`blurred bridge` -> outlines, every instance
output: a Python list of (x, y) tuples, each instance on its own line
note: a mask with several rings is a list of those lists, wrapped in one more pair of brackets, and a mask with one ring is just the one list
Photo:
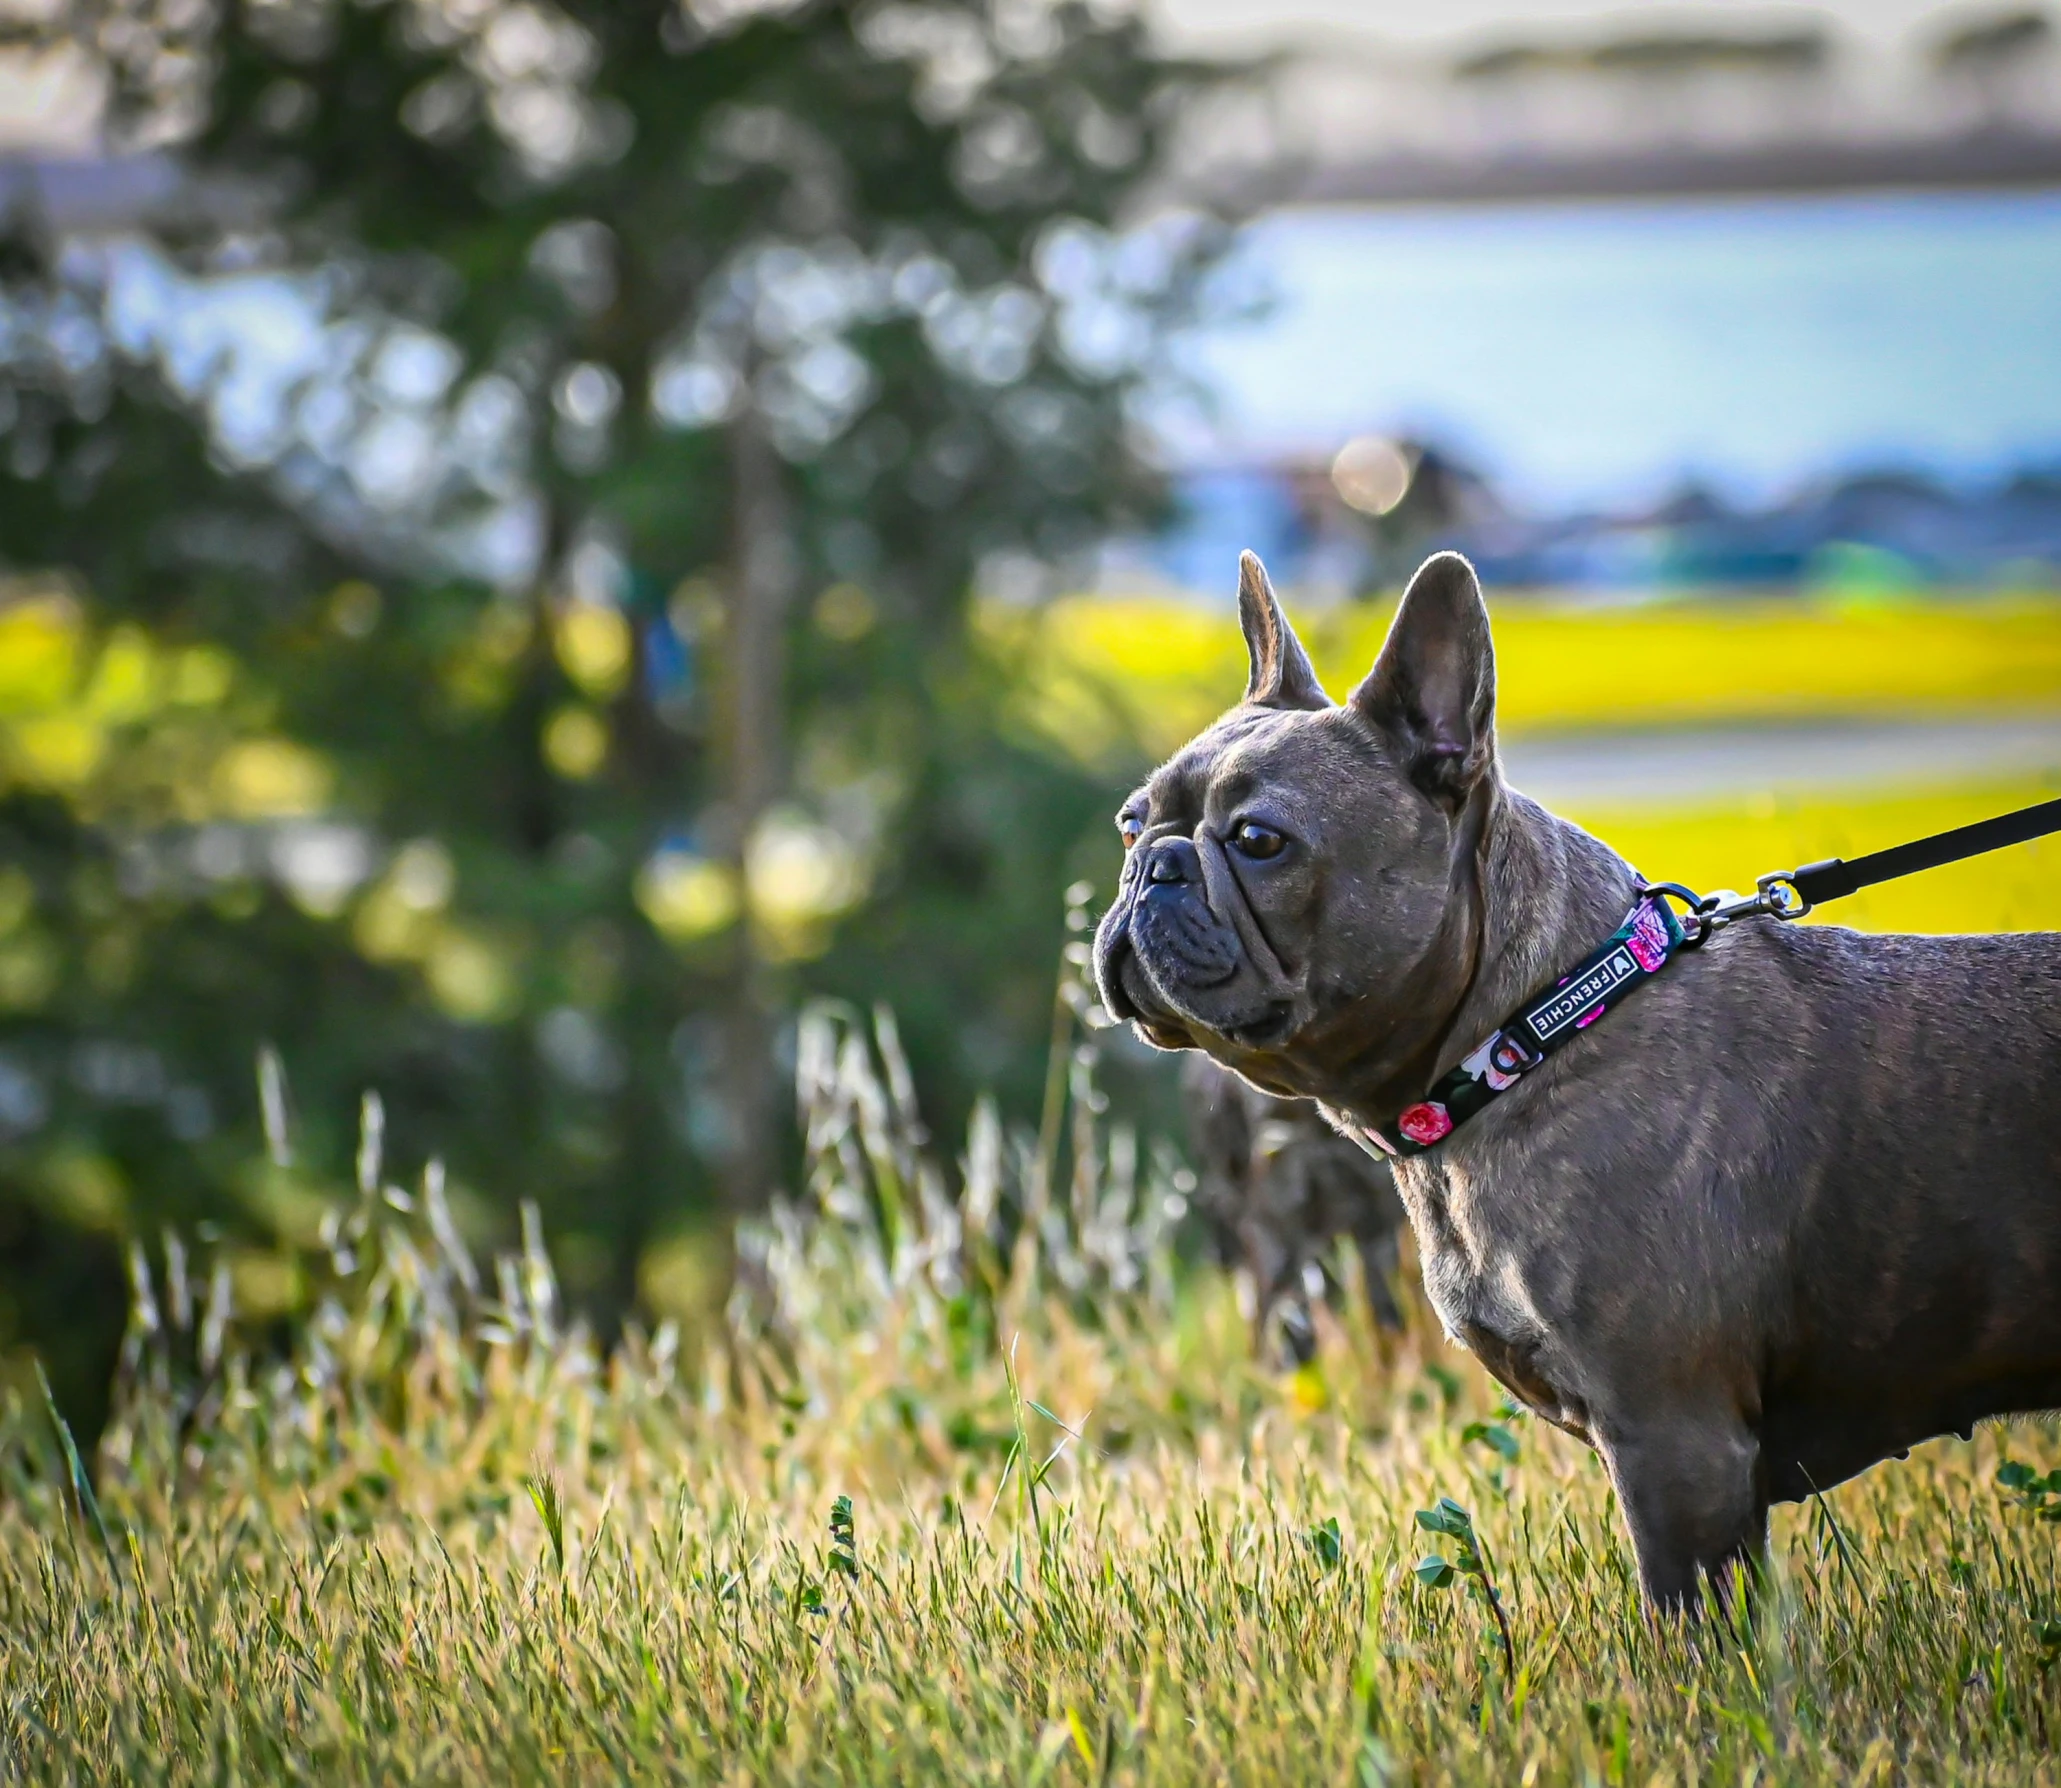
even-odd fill
[(1945, 17), (1900, 40), (1869, 39), (1828, 19), (1722, 27), (1658, 6), (1637, 22), (1485, 37), (1466, 43), (1381, 41), (1347, 28), (1275, 43), (1256, 71), (1199, 106), (1175, 175), (1188, 192), (1242, 202), (1394, 203), (2061, 183), (2061, 29), (2040, 9)]

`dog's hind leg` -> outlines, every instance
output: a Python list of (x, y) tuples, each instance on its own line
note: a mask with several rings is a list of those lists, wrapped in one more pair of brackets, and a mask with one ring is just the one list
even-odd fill
[(1735, 1411), (1685, 1412), (1616, 1424), (1596, 1439), (1617, 1491), (1635, 1549), (1642, 1586), (1653, 1604), (1669, 1610), (1693, 1609), (1706, 1576), (1721, 1595), (1728, 1594), (1733, 1564), (1757, 1570), (1765, 1543), (1768, 1506), (1758, 1442)]

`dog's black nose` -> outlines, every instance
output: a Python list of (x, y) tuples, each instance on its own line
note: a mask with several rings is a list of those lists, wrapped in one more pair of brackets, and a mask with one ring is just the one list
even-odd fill
[(1145, 868), (1147, 882), (1157, 884), (1200, 884), (1203, 878), (1199, 856), (1192, 841), (1183, 837), (1168, 837), (1157, 842), (1152, 846)]

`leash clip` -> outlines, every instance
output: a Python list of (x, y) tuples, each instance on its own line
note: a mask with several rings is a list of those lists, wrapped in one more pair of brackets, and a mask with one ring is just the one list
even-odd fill
[(1758, 877), (1755, 895), (1743, 896), (1730, 889), (1720, 890), (1707, 897), (1698, 911), (1711, 931), (1717, 930), (1741, 919), (1766, 916), (1787, 920), (1798, 918), (1811, 909), (1797, 889), (1789, 872), (1778, 872)]
[(1757, 878), (1758, 899), (1755, 908), (1783, 921), (1793, 921), (1803, 917), (1813, 910), (1813, 903), (1804, 894), (1797, 881), (1798, 871), (1770, 872)]
[(1643, 898), (1670, 899), (1680, 903), (1685, 910), (1680, 919), (1683, 936), (1682, 948), (1694, 948), (1706, 941), (1713, 928), (1708, 917), (1711, 907), (1720, 896), (1705, 897), (1677, 882), (1649, 883), (1642, 880), (1637, 885), (1637, 892)]
[(1767, 873), (1757, 879), (1756, 893), (1748, 897), (1730, 889), (1720, 889), (1703, 896), (1678, 883), (1639, 883), (1641, 896), (1675, 899), (1687, 909), (1681, 918), (1685, 949), (1701, 945), (1718, 931), (1743, 918), (1767, 916), (1783, 921), (1798, 920), (1812, 910), (1812, 903), (1804, 896), (1796, 882), (1797, 871)]

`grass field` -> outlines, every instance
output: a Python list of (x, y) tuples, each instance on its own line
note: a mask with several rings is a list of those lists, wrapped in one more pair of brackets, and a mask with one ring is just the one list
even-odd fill
[[(269, 1270), (265, 1318), (237, 1314), (248, 1259), (140, 1251), (115, 1417), (90, 1475), (49, 1406), (11, 1393), (0, 1413), (0, 1770), (20, 1782), (1208, 1782), (1380, 1784), (2061, 1783), (2061, 1435), (2032, 1423), (1935, 1444), (1776, 1519), (1770, 1578), (1749, 1619), (1658, 1625), (1643, 1612), (1606, 1478), (1583, 1448), (1517, 1414), (1406, 1292), (1404, 1332), (1373, 1327), (1347, 1261), (1312, 1363), (1290, 1374), (1256, 1361), (1235, 1286), (1184, 1257), (1179, 1162), (1109, 1123), (1082, 1053), (1043, 1144), (976, 1112), (964, 1162), (932, 1160), (889, 1027), (823, 1011), (801, 1029), (807, 1196), (736, 1238), (737, 1289), (720, 1319), (599, 1347), (563, 1314), (543, 1237), (501, 1260), (474, 1262), (430, 1177), (405, 1191), (386, 1184), (373, 1146), (315, 1253)], [(1864, 610), (1801, 606), (1589, 612), (1498, 606), (1505, 725), (1540, 730), (2061, 707), (2061, 607), (2030, 601)], [(1230, 701), (1244, 672), (1227, 617), (1107, 604), (986, 624), (1029, 669), (1019, 723), (1098, 763), (1166, 750)], [(2052, 782), (2024, 779), (1574, 811), (1648, 872), (1710, 887), (1830, 854), (1849, 855), (2053, 795)], [(1828, 916), (1882, 930), (2061, 926), (2053, 841), (1867, 893)], [(1370, 608), (1316, 620), (1309, 635), (1334, 691), (1369, 661), (1386, 615)], [(718, 1284), (732, 1249), (714, 1236), (669, 1250), (683, 1284)]]
[(1031, 1145), (978, 1116), (961, 1173), (928, 1160), (891, 1049), (854, 1020), (818, 1014), (803, 1030), (802, 1077), (813, 1164), (807, 1201), (742, 1238), (740, 1291), (698, 1348), (667, 1329), (603, 1356), (562, 1318), (543, 1245), (477, 1268), (446, 1221), (436, 1187), (385, 1191), (377, 1163), (319, 1258), (287, 1353), (245, 1351), (223, 1278), (178, 1256), (139, 1257), (137, 1315), (93, 1497), (44, 1409), (14, 1405), (0, 1424), (0, 1743), (8, 1779), (29, 1782), (1210, 1782), (1380, 1784), (2061, 1783), (2061, 1562), (2045, 1484), (2000, 1486), (2001, 1460), (2053, 1472), (2061, 1446), (2036, 1427), (1933, 1446), (1778, 1519), (1771, 1582), (1750, 1622), (1662, 1627), (1642, 1613), (1604, 1475), (1581, 1448), (1499, 1408), (1494, 1388), (1413, 1309), (1406, 1333), (1375, 1331), (1349, 1295), (1310, 1366), (1286, 1377), (1255, 1365), (1231, 1287), (1179, 1262), (1169, 1211), (1185, 1183), (1171, 1162), (1106, 1129), (1077, 1063), (1069, 1147), (1048, 1175)]

